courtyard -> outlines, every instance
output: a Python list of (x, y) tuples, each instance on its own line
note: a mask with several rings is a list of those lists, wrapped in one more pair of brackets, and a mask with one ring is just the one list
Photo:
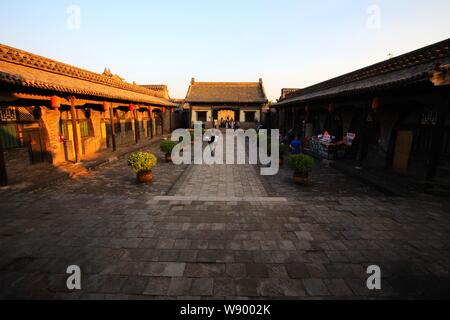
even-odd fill
[[(158, 155), (159, 163), (154, 172), (154, 182), (149, 185), (138, 185), (135, 176), (127, 167), (125, 156), (101, 166), (84, 175), (58, 182), (48, 187), (24, 191), (0, 191), (0, 298), (7, 299), (315, 299), (387, 299), (448, 298), (450, 290), (450, 223), (449, 208), (443, 199), (423, 196), (411, 198), (391, 197), (318, 162), (308, 187), (292, 184), (292, 172), (284, 165), (277, 176), (259, 176), (259, 167), (250, 165), (191, 165), (177, 166), (165, 162), (155, 143), (142, 148)], [(77, 264), (82, 270), (82, 289), (77, 291), (68, 291), (66, 267)], [(367, 268), (375, 264), (382, 269), (382, 290), (367, 290)]]

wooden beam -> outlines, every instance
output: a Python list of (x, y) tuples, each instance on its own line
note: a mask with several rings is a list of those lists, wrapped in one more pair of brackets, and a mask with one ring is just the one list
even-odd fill
[(80, 156), (80, 144), (78, 132), (77, 115), (75, 107), (75, 97), (70, 97), (70, 104), (71, 102), (70, 110), (72, 121), (72, 126), (74, 139), (75, 155), (75, 163), (79, 163), (81, 159)]

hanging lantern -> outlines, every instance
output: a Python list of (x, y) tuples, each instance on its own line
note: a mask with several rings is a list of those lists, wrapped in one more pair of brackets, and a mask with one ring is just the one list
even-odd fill
[(109, 107), (107, 102), (103, 102), (102, 106), (103, 108), (103, 110), (104, 112), (108, 111)]
[(310, 108), (308, 104), (305, 108), (305, 112), (308, 113), (310, 112)]
[(330, 103), (328, 107), (328, 111), (329, 113), (333, 113), (334, 111), (334, 104), (332, 103)]
[(60, 98), (56, 96), (52, 96), (51, 99), (51, 107), (54, 109), (59, 109), (61, 105), (61, 100)]
[(134, 106), (135, 105), (131, 104), (129, 106), (129, 111), (132, 112), (134, 111)]
[(380, 98), (376, 97), (378, 98), (374, 98), (372, 102), (372, 108), (374, 112), (375, 110), (375, 112), (379, 110), (381, 105), (380, 102)]

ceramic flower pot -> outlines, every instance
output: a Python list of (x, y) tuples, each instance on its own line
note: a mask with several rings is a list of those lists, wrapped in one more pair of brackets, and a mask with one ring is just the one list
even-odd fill
[(150, 169), (149, 171), (144, 171), (140, 172), (137, 174), (137, 178), (140, 183), (151, 183), (153, 179), (153, 173)]
[(301, 174), (295, 173), (293, 177), (294, 184), (305, 185), (309, 184), (309, 177), (307, 174), (306, 176)]

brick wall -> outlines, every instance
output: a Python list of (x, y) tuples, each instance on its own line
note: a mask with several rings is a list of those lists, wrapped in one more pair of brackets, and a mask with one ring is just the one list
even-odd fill
[(41, 129), (42, 127), (43, 139), (46, 144), (46, 148), (49, 153), (51, 157), (51, 162), (56, 165), (65, 161), (64, 148), (63, 143), (59, 143), (59, 135), (60, 131), (59, 128), (60, 112), (57, 110), (53, 110), (43, 107), (42, 108), (42, 116), (40, 121)]

